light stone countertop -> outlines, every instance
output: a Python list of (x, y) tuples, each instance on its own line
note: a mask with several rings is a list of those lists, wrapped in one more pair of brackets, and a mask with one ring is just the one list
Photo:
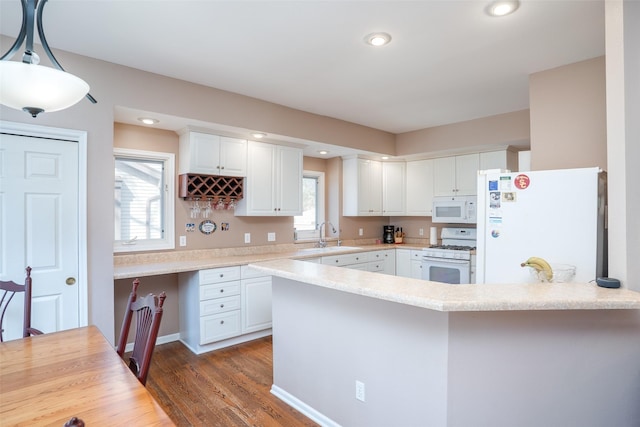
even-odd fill
[(358, 244), (356, 241), (354, 245), (336, 246), (330, 246), (325, 248), (305, 247), (301, 245), (262, 246), (238, 248), (202, 250), (114, 255), (114, 279), (126, 279), (193, 271), (214, 268), (236, 266), (271, 260), (286, 259), (306, 259), (319, 257), (399, 248), (401, 246), (406, 249), (421, 249), (429, 245), (421, 244), (405, 244), (401, 245), (385, 244)]
[(629, 309), (640, 309), (640, 293), (626, 289), (605, 289), (591, 283), (565, 283), (453, 285), (406, 278), (286, 259), (250, 264), (250, 267), (271, 275), (327, 288), (398, 303), (440, 311), (456, 312), (463, 311), (580, 310)]

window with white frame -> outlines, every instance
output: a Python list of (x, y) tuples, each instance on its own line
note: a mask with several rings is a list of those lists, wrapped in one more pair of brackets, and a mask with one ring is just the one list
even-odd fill
[(114, 148), (115, 175), (114, 198), (114, 215), (115, 221), (114, 252), (122, 252), (168, 249), (175, 248), (174, 231), (174, 167), (175, 155), (170, 153)]
[(303, 171), (303, 210), (302, 215), (294, 216), (294, 226), (296, 230), (296, 240), (319, 239), (319, 226), (324, 220), (324, 172), (312, 171)]

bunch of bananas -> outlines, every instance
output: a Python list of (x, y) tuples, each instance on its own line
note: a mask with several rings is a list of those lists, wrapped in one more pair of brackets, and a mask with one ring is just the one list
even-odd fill
[(546, 280), (550, 282), (553, 277), (553, 271), (551, 267), (547, 261), (542, 258), (538, 257), (531, 257), (521, 264), (522, 267), (530, 267), (535, 269), (539, 276), (543, 275)]

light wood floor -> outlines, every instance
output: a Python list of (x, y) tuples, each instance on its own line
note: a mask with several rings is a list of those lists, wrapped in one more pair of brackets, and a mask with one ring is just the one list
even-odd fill
[(271, 336), (261, 339), (196, 356), (179, 341), (156, 346), (154, 353), (146, 387), (175, 423), (179, 426), (253, 426), (257, 427), (282, 426), (293, 427), (318, 425), (284, 403), (270, 393), (272, 382), (272, 345)]

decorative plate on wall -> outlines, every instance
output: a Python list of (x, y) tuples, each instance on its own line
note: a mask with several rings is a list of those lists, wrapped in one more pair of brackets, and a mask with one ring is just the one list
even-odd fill
[(211, 234), (216, 231), (217, 227), (216, 223), (210, 220), (203, 220), (199, 225), (199, 229), (202, 233), (207, 235)]

